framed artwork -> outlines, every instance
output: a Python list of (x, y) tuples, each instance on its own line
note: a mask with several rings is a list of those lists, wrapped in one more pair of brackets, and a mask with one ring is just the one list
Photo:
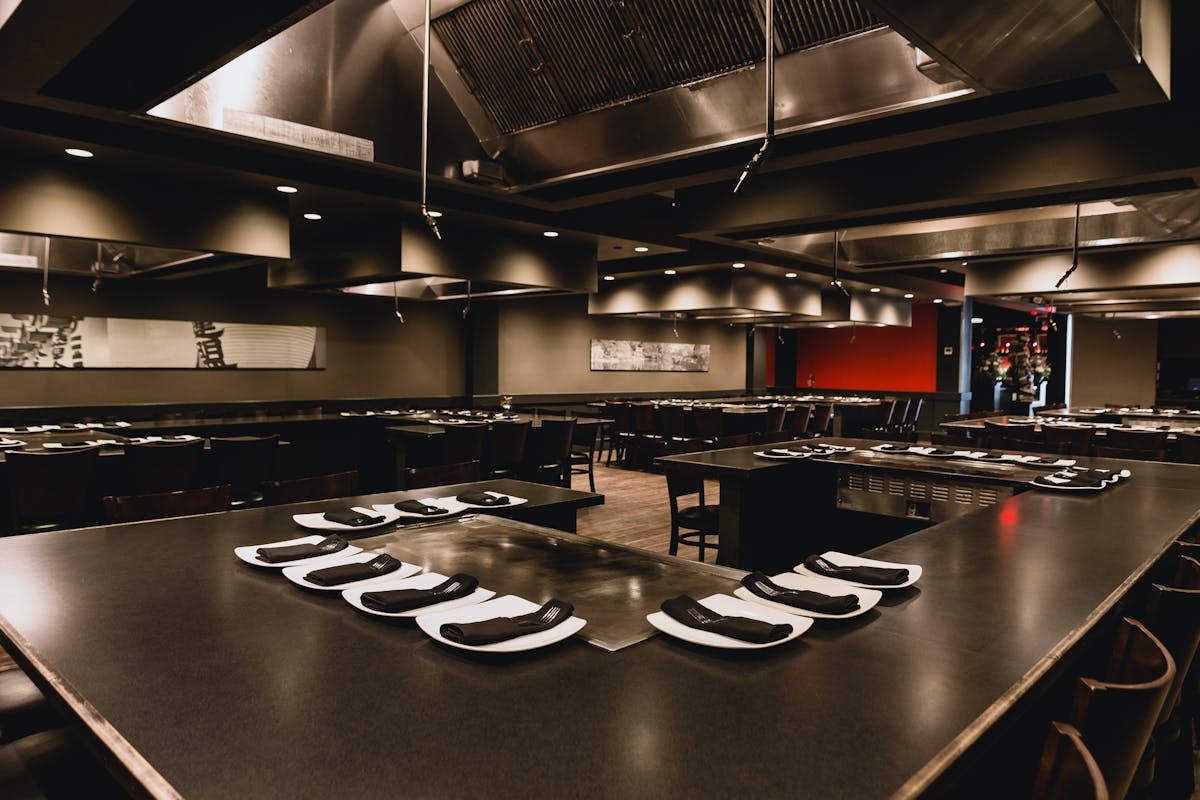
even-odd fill
[(591, 371), (631, 371), (708, 372), (710, 363), (710, 345), (678, 342), (649, 342), (629, 340), (591, 339)]

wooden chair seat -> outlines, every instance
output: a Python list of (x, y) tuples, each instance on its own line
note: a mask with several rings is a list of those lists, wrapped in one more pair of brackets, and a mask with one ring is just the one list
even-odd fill
[(470, 461), (460, 463), (403, 468), (399, 476), (399, 488), (406, 490), (473, 482), (480, 480), (479, 461)]
[(231, 487), (228, 483), (217, 486), (163, 493), (121, 496), (107, 496), (102, 499), (107, 520), (111, 523), (119, 523), (193, 515), (226, 511), (231, 508)]
[(316, 500), (351, 496), (358, 493), (358, 470), (349, 471), (283, 481), (269, 481), (263, 484), (262, 488), (264, 504), (271, 505), (294, 503)]

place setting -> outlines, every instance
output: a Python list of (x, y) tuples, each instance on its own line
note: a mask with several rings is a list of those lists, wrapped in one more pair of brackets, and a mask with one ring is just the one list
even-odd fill
[(686, 642), (712, 648), (728, 650), (751, 650), (775, 647), (797, 639), (813, 625), (813, 619), (740, 599), (726, 594), (714, 594), (698, 600), (685, 594), (663, 601), (659, 611), (646, 615), (647, 622), (661, 633)]
[(412, 619), (425, 614), (438, 613), (477, 604), (493, 598), (496, 593), (479, 585), (477, 578), (462, 572), (449, 576), (436, 572), (424, 572), (408, 577), (390, 576), (370, 587), (345, 588), (342, 592), (343, 599), (351, 606), (369, 615), (397, 619)]
[(5, 437), (7, 436), (0, 436), (0, 450), (13, 449), (19, 449), (27, 445), (26, 441)]
[(432, 639), (448, 647), (479, 653), (517, 653), (543, 648), (570, 638), (586, 626), (587, 620), (575, 615), (572, 604), (553, 598), (540, 605), (515, 595), (506, 595), (476, 604), (437, 613), (426, 613), (416, 617), (416, 625)]
[(403, 513), (394, 505), (381, 505), (372, 507), (358, 506), (340, 508), (323, 511), (295, 514), (292, 518), (297, 525), (314, 530), (339, 531), (351, 531), (364, 530), (381, 527), (397, 521)]
[(341, 591), (357, 588), (374, 588), (386, 581), (409, 577), (421, 571), (421, 566), (402, 561), (387, 553), (361, 551), (331, 563), (319, 565), (314, 569), (312, 565), (300, 565), (285, 567), (282, 571), (283, 576), (296, 585), (315, 591)]
[(1132, 477), (1132, 472), (1127, 469), (1116, 470), (1075, 467), (1035, 477), (1029, 483), (1040, 488), (1059, 491), (1092, 492), (1102, 491)]
[(244, 562), (258, 567), (280, 569), (300, 564), (311, 566), (319, 563), (328, 564), (338, 561), (342, 558), (363, 552), (362, 548), (352, 545), (342, 537), (334, 535), (327, 536), (311, 535), (302, 537), (261, 544), (241, 546), (234, 549), (235, 555)]
[(914, 585), (920, 578), (923, 571), (921, 565), (882, 561), (834, 551), (827, 551), (817, 555), (811, 555), (794, 568), (794, 572), (804, 575), (835, 580), (853, 586), (878, 590), (902, 589)]
[(741, 578), (741, 586), (734, 591), (735, 596), (748, 602), (760, 604), (778, 611), (823, 620), (849, 619), (864, 614), (877, 605), (883, 594), (877, 589), (853, 586), (842, 580), (797, 573), (793, 571), (770, 576), (760, 572), (753, 572)]

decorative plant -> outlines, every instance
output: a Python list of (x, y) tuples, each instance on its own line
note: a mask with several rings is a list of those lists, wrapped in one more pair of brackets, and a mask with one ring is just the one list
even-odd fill
[(1039, 354), (1033, 356), (1030, 361), (1030, 365), (1034, 378), (1035, 387), (1048, 379), (1052, 372), (1052, 368), (1043, 356)]
[(999, 353), (993, 351), (986, 356), (979, 365), (979, 369), (980, 373), (987, 375), (996, 383), (999, 383), (1005, 379), (1007, 370)]

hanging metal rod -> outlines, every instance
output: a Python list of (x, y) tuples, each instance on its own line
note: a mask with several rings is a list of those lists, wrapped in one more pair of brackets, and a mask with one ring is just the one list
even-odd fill
[(431, 0), (425, 0), (424, 7), (425, 18), (422, 85), (422, 121), (420, 162), (421, 178), (421, 188), (420, 209), (424, 220), (438, 240), (443, 239), (436, 220), (430, 213), (427, 204), (428, 182), (428, 146), (429, 124), (429, 98), (430, 62)]
[(1074, 219), (1074, 230), (1071, 265), (1055, 284), (1056, 289), (1061, 287), (1064, 283), (1078, 267), (1079, 250), (1080, 204), (1076, 204)]
[(764, 138), (759, 150), (754, 154), (743, 170), (735, 185), (733, 192), (737, 194), (752, 175), (756, 173), (771, 151), (775, 133), (774, 109), (775, 105), (774, 23), (774, 0), (764, 0), (765, 34), (765, 120)]

